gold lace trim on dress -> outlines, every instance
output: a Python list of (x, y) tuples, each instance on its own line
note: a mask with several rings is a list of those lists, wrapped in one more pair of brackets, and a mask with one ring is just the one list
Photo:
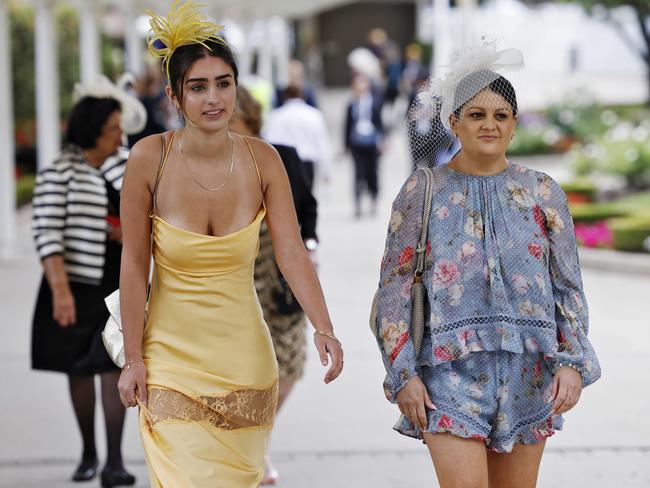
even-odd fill
[(149, 390), (148, 404), (145, 411), (151, 427), (160, 422), (175, 421), (198, 422), (207, 422), (220, 429), (229, 430), (257, 427), (272, 427), (276, 411), (278, 391), (278, 386), (277, 382), (268, 389), (248, 389), (236, 390), (221, 396), (212, 397), (206, 396), (195, 398), (190, 397), (171, 389), (154, 388)]

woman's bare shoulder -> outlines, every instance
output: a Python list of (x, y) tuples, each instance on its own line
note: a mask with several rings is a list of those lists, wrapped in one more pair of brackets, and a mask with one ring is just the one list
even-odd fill
[(263, 163), (269, 160), (279, 160), (279, 155), (275, 148), (271, 144), (264, 140), (260, 138), (256, 137), (246, 137), (246, 139), (249, 143), (253, 152), (255, 154), (257, 161)]
[(245, 137), (249, 144), (254, 155), (262, 176), (266, 175), (270, 176), (279, 171), (284, 169), (279, 153), (271, 144), (262, 139), (254, 137)]
[[(127, 168), (132, 174), (135, 173), (148, 180), (154, 177), (160, 163), (161, 154), (164, 149), (163, 140), (160, 133), (141, 138), (132, 148), (130, 152), (128, 161)], [(170, 132), (162, 133), (165, 137), (165, 143), (169, 142)]]

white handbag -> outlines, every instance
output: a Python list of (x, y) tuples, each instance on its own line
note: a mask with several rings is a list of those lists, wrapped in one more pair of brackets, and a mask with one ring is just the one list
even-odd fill
[[(105, 298), (105, 303), (110, 315), (102, 333), (102, 339), (105, 347), (110, 357), (118, 367), (123, 368), (125, 363), (124, 340), (122, 325), (120, 305), (120, 291), (118, 289)], [(161, 152), (161, 160), (156, 178), (152, 197), (153, 203), (153, 211), (152, 216), (156, 215), (157, 207), (156, 200), (159, 181), (176, 132), (173, 132), (166, 150), (165, 149), (164, 137), (161, 133), (163, 144), (163, 152)], [(151, 290), (151, 282), (152, 272), (150, 271), (147, 289), (147, 293), (145, 305), (145, 322), (146, 324)], [(152, 256), (153, 250), (153, 236), (154, 224), (152, 219), (150, 238), (150, 256)], [(154, 268), (150, 263), (150, 270)]]
[(119, 288), (104, 299), (110, 315), (102, 333), (102, 339), (105, 347), (109, 355), (113, 361), (118, 367), (122, 368), (125, 362), (124, 345), (124, 341), (122, 329), (120, 310), (120, 299)]

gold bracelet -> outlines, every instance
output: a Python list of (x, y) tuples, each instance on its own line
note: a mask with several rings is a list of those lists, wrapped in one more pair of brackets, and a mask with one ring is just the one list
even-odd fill
[(133, 364), (140, 362), (143, 362), (144, 364), (144, 360), (142, 359), (138, 359), (130, 361), (129, 361), (125, 363), (122, 369), (130, 370), (130, 366)]
[(314, 332), (314, 336), (317, 335), (321, 335), (329, 338), (334, 340), (340, 346), (338, 347), (342, 347), (342, 343), (338, 340), (334, 334), (325, 331), (317, 330)]

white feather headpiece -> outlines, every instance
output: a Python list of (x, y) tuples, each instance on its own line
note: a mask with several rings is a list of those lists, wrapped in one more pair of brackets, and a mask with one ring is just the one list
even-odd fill
[[(470, 46), (454, 54), (451, 65), (443, 76), (431, 80), (428, 84), (418, 95), (419, 102), (426, 106), (440, 104), (440, 120), (449, 129), (449, 116), (460, 106), (487, 86), (499, 76), (501, 71), (507, 70), (514, 71), (524, 68), (523, 54), (517, 49), (507, 49), (498, 51), (496, 47), (496, 41), (484, 41), (482, 45)], [(484, 72), (485, 76), (477, 80), (472, 94), (469, 98), (458, 100), (456, 93), (460, 82), (470, 75), (478, 72)]]

